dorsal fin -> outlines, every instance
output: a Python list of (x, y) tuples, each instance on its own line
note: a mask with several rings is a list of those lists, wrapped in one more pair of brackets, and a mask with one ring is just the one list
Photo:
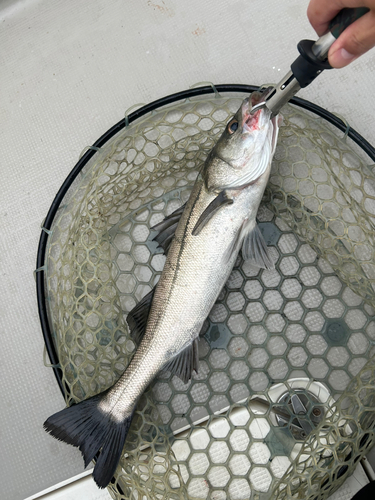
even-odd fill
[(152, 240), (157, 242), (159, 247), (163, 248), (165, 254), (167, 254), (175, 233), (178, 223), (186, 205), (186, 203), (180, 207), (160, 222), (151, 228), (153, 230), (158, 231), (158, 234)]

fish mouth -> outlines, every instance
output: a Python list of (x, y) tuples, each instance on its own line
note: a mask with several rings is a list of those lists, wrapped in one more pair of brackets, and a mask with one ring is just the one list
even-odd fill
[(243, 113), (243, 118), (242, 127), (244, 132), (250, 132), (260, 129), (260, 118), (262, 114), (267, 111), (265, 108), (261, 108), (253, 114), (250, 114), (252, 108), (256, 105), (260, 103), (265, 101), (267, 97), (272, 91), (274, 87), (269, 87), (262, 92), (258, 91), (253, 92), (245, 101), (242, 109)]

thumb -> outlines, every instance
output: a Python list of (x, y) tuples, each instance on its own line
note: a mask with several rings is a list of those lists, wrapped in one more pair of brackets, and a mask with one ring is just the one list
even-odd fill
[(366, 14), (357, 20), (347, 28), (344, 31), (333, 44), (329, 50), (328, 59), (332, 67), (337, 68), (341, 68), (346, 66), (350, 63), (373, 47), (375, 46), (375, 11), (371, 11)]

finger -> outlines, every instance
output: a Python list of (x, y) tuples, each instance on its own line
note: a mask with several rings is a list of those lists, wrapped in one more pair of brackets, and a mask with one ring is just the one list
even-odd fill
[(329, 23), (341, 9), (342, 7), (340, 6), (341, 2), (340, 0), (332, 0), (330, 3), (325, 0), (311, 0), (308, 7), (307, 12), (307, 16), (312, 26), (315, 30), (319, 37), (327, 32), (329, 27)]
[(320, 37), (321, 36), (329, 31), (329, 23), (343, 8), (368, 7), (373, 10), (374, 6), (372, 0), (311, 0), (307, 10), (307, 16), (312, 26)]
[(344, 31), (333, 44), (329, 50), (328, 59), (332, 67), (337, 68), (341, 68), (346, 66), (355, 59), (363, 54), (373, 47), (375, 46), (375, 11), (370, 11), (352, 24), (347, 28)]

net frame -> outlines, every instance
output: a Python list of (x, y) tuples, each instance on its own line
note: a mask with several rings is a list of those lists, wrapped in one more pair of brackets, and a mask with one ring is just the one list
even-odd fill
[[(64, 197), (81, 171), (95, 155), (99, 149), (128, 124), (144, 116), (148, 113), (162, 106), (192, 97), (218, 92), (241, 92), (250, 93), (258, 88), (254, 86), (240, 85), (219, 85), (215, 87), (208, 86), (191, 89), (158, 100), (135, 111), (119, 122), (94, 143), (78, 162), (61, 187), (52, 204), (44, 223), (39, 243), (37, 261), (37, 274), (36, 278), (38, 306), (42, 329), (48, 354), (56, 377), (63, 395), (67, 389), (63, 384), (60, 370), (57, 365), (59, 361), (53, 342), (49, 322), (46, 304), (45, 274), (45, 254), (47, 245), (48, 233), (51, 228), (56, 214)], [(362, 137), (354, 130), (350, 128), (344, 120), (309, 102), (295, 97), (291, 103), (308, 110), (323, 118), (343, 132), (361, 147), (360, 148), (375, 162), (375, 149)]]

